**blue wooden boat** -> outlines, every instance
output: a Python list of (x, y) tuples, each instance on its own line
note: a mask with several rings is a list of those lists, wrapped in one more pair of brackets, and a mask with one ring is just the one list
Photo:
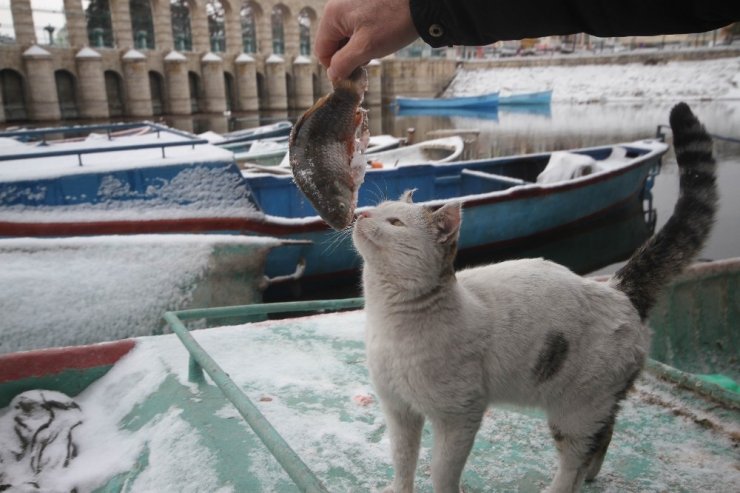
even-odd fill
[(499, 105), (549, 105), (551, 102), (552, 90), (545, 90), (547, 91), (531, 92), (519, 93), (499, 94)]
[[(267, 236), (311, 242), (270, 252), (265, 270), (268, 276), (290, 275), (300, 263), (305, 263), (305, 277), (316, 280), (355, 273), (361, 263), (348, 237), (331, 230), (296, 187), (291, 177), (266, 174), (242, 174), (233, 160), (233, 154), (209, 145), (201, 148), (184, 138), (172, 142), (202, 150), (196, 155), (185, 154), (179, 159), (148, 160), (140, 165), (128, 162), (122, 169), (106, 162), (115, 160), (116, 147), (96, 147), (82, 150), (109, 153), (102, 170), (92, 163), (79, 167), (54, 161), (60, 172), (22, 179), (4, 179), (0, 172), (0, 236), (59, 236), (148, 233), (225, 233)], [(359, 194), (358, 208), (370, 208), (385, 198), (395, 199), (406, 189), (416, 188), (415, 200), (435, 207), (452, 200), (461, 201), (466, 212), (459, 245), (462, 253), (503, 247), (594, 218), (640, 195), (651, 170), (657, 166), (668, 147), (662, 142), (652, 140), (573, 150), (603, 163), (617, 146), (627, 152), (620, 165), (587, 176), (546, 184), (537, 184), (537, 178), (550, 160), (550, 153), (544, 153), (433, 165), (419, 165), (387, 169), (369, 170)], [(28, 154), (16, 166), (40, 166), (43, 153), (72, 154), (72, 160), (77, 158), (75, 147), (62, 151), (52, 150)]]
[(499, 104), (499, 92), (493, 92), (476, 96), (466, 96), (447, 98), (419, 98), (396, 96), (396, 103), (399, 108), (475, 108), (494, 107)]

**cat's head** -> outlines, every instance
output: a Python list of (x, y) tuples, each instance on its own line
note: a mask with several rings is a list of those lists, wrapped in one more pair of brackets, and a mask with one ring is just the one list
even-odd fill
[(400, 282), (407, 283), (409, 288), (418, 283), (425, 285), (431, 282), (436, 282), (444, 276), (454, 274), (453, 263), (457, 248), (457, 242), (461, 221), (461, 204), (456, 202), (448, 203), (437, 209), (412, 203), (413, 190), (404, 193), (398, 201), (387, 201), (380, 204), (373, 210), (361, 213), (354, 225), (353, 240), (357, 249), (364, 259), (366, 266), (385, 277), (397, 277)]

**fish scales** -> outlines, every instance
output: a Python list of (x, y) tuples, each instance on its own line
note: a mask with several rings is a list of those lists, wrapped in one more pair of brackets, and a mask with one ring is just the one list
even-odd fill
[(366, 148), (369, 137), (366, 112), (360, 107), (367, 87), (367, 72), (361, 67), (352, 73), (349, 79), (337, 82), (332, 93), (320, 99), (299, 118), (291, 133), (289, 144), (289, 158), (295, 182), (323, 219), (334, 229), (343, 229), (353, 221), (359, 187), (364, 179), (365, 163), (362, 154)]

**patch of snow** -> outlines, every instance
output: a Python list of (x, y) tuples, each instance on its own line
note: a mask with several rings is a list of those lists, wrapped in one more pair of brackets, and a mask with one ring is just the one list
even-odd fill
[(147, 56), (142, 53), (134, 49), (129, 49), (121, 58), (125, 61), (135, 61), (146, 60)]
[(23, 52), (23, 57), (51, 57), (51, 54), (46, 50), (37, 45), (33, 45)]
[(273, 53), (265, 60), (265, 63), (273, 64), (274, 63), (284, 63), (284, 58), (278, 55)]
[[(276, 246), (277, 239), (228, 235), (133, 235), (52, 239), (0, 239), (0, 311), (2, 315), (0, 322), (0, 353), (39, 348), (90, 343), (156, 333), (161, 329), (163, 311), (186, 307), (198, 286), (217, 266), (216, 249), (225, 246), (232, 249), (244, 246), (254, 246), (256, 250)], [(259, 258), (253, 250), (244, 248), (244, 254)]]
[(250, 55), (245, 53), (242, 53), (236, 57), (234, 61), (236, 62), (234, 63), (254, 63), (255, 59), (251, 56)]
[(165, 62), (183, 62), (187, 61), (187, 57), (186, 57), (182, 54), (174, 50), (164, 57)]
[(88, 47), (83, 47), (75, 56), (75, 58), (80, 59), (98, 59), (102, 58), (101, 54), (94, 50)]
[(295, 58), (293, 63), (296, 64), (303, 65), (312, 63), (310, 58), (303, 55), (300, 55)]
[(711, 99), (740, 99), (740, 88), (738, 82), (740, 71), (740, 57), (701, 61), (674, 61), (656, 65), (633, 64), (557, 66), (536, 66), (512, 68), (474, 69), (463, 70), (459, 72), (445, 93), (447, 97), (477, 95), (495, 91), (530, 92), (553, 89), (552, 101), (578, 103), (629, 101), (669, 101)]
[(223, 62), (222, 58), (212, 52), (207, 52), (201, 59), (201, 61), (206, 63), (213, 62)]
[(199, 139), (200, 138), (205, 139), (210, 143), (216, 143), (220, 142), (224, 140), (224, 138), (222, 135), (215, 132), (209, 130), (205, 132), (198, 134)]

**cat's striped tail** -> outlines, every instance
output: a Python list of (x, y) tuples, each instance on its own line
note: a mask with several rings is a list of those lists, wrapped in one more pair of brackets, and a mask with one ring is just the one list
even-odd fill
[(643, 320), (647, 318), (648, 313), (660, 292), (671, 279), (677, 275), (695, 259), (709, 235), (713, 223), (718, 200), (715, 172), (716, 165), (712, 152), (712, 140), (703, 126), (694, 115), (687, 104), (679, 103), (671, 111), (670, 120), (676, 157), (680, 172), (680, 186), (679, 197), (672, 215), (660, 231), (648, 240), (614, 276), (612, 284), (627, 295)]

